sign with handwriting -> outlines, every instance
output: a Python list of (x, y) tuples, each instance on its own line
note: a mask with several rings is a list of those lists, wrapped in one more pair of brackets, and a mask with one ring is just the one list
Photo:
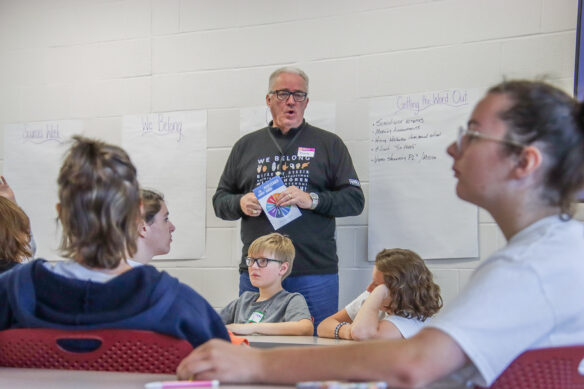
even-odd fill
[(63, 157), (70, 145), (70, 139), (75, 134), (81, 134), (83, 130), (83, 125), (81, 121), (69, 120), (10, 124), (6, 125), (4, 129), (4, 162), (3, 173), (15, 193), (17, 201), (29, 217), (34, 238), (37, 246), (36, 257), (52, 260), (59, 259), (56, 249), (60, 241), (59, 230), (56, 220), (57, 216), (56, 205), (58, 201), (57, 190), (57, 178)]
[(154, 259), (179, 259), (202, 258), (205, 253), (206, 173), (206, 144), (207, 118), (206, 111), (181, 111), (175, 112), (157, 113), (123, 116), (122, 146), (129, 154), (137, 168), (140, 183), (143, 188), (153, 189), (164, 194), (166, 204), (169, 210), (169, 219), (176, 227), (173, 237), (170, 253)]
[(456, 182), (451, 168), (453, 161), (446, 151), (447, 146), (455, 140), (459, 126), (465, 126), (474, 105), (479, 98), (476, 90), (450, 89), (440, 91), (380, 98), (371, 101), (369, 110), (370, 128), (369, 170), (370, 176), (369, 217), (369, 257), (371, 261), (381, 249), (398, 247), (414, 250), (424, 259), (478, 257), (478, 212), (477, 207), (458, 199), (455, 193)]

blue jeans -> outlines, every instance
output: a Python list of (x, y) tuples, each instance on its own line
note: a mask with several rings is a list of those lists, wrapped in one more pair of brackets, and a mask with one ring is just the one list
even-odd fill
[[(321, 275), (288, 276), (282, 283), (283, 288), (289, 292), (297, 292), (302, 294), (305, 298), (309, 309), (314, 321), (314, 333), (316, 336), (316, 329), (319, 323), (327, 317), (337, 312), (338, 308), (339, 281), (338, 274), (325, 274)], [(240, 273), (239, 293), (240, 295), (245, 291), (251, 291), (258, 292), (257, 288), (251, 285), (248, 273)]]

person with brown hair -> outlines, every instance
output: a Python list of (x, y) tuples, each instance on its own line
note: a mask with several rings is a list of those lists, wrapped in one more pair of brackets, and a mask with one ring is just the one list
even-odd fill
[(32, 253), (30, 245), (30, 238), (31, 240), (29, 218), (25, 213), (17, 204), (5, 197), (0, 196), (0, 274), (23, 262), (27, 258), (31, 257)]
[(4, 176), (0, 176), (0, 197), (3, 204), (0, 211), (0, 244), (0, 273), (11, 269), (17, 265), (32, 259), (36, 251), (36, 243), (33, 236), (30, 225), (30, 221), (23, 209), (18, 206), (15, 194)]
[(322, 321), (317, 330), (318, 336), (323, 337), (362, 340), (378, 338), (407, 338), (416, 334), (423, 326), (427, 318), (437, 313), (442, 306), (442, 300), (439, 286), (434, 283), (432, 274), (423, 261), (416, 253), (410, 250), (396, 248), (383, 250), (377, 254), (372, 275), (372, 281), (364, 292), (340, 311)]
[(8, 183), (4, 176), (0, 176), (0, 197), (2, 197), (6, 198), (14, 203), (16, 203), (16, 198), (14, 192)]
[(130, 267), (125, 260), (135, 254), (138, 226), (142, 216), (140, 210), (140, 189), (137, 179), (137, 172), (127, 153), (120, 147), (81, 137), (74, 137), (72, 145), (66, 155), (58, 176), (58, 219), (62, 227), (61, 254), (68, 259), (54, 263), (39, 259), (16, 268), (0, 278), (0, 300), (6, 302), (0, 306), (0, 329), (21, 328), (95, 329), (108, 328), (149, 330), (188, 340), (195, 347), (212, 338), (229, 339), (227, 331), (216, 311), (196, 292), (164, 272), (160, 272), (151, 266)]
[(218, 379), (223, 382), (292, 383), (300, 381), (328, 380), (385, 381), (391, 387), (423, 387), (453, 372), (463, 387), (490, 386), (515, 358), (526, 350), (584, 344), (584, 224), (571, 218), (576, 193), (584, 187), (584, 105), (556, 87), (537, 81), (507, 81), (490, 89), (475, 107), (467, 124), (446, 151), (452, 157), (457, 197), (483, 208), (490, 213), (507, 240), (507, 245), (480, 262), (463, 290), (416, 335), (407, 339), (391, 339), (356, 343), (348, 346), (279, 348), (263, 350), (241, 348), (218, 341), (210, 341), (196, 349), (182, 361), (177, 370), (179, 378)]
[(128, 264), (133, 267), (148, 263), (152, 260), (154, 256), (163, 255), (169, 253), (172, 240), (172, 234), (175, 230), (175, 226), (169, 219), (169, 211), (166, 205), (163, 194), (153, 190), (147, 189), (141, 189), (140, 194), (142, 205), (143, 220), (139, 223), (138, 230), (137, 250), (133, 257), (127, 260)]

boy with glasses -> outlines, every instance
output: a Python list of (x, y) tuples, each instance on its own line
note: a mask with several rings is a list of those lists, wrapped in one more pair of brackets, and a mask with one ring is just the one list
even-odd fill
[(273, 233), (258, 238), (251, 243), (245, 263), (246, 263), (251, 283), (259, 292), (246, 291), (237, 299), (229, 303), (219, 314), (229, 330), (236, 334), (245, 335), (253, 334), (276, 335), (313, 335), (313, 324), (309, 310), (304, 297), (298, 293), (289, 293), (282, 288), (282, 280), (291, 273), (295, 252), (294, 246), (289, 238), (278, 233)]

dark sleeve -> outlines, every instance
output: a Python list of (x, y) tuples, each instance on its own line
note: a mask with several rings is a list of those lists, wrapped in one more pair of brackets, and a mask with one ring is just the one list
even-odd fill
[(329, 158), (329, 162), (331, 166), (332, 184), (329, 190), (318, 192), (319, 198), (318, 204), (314, 212), (328, 216), (337, 217), (353, 216), (358, 215), (363, 211), (365, 200), (357, 174), (353, 165), (351, 157), (347, 148), (340, 138), (336, 138)]
[(8, 291), (12, 281), (10, 277), (10, 273), (4, 272), (0, 277), (0, 300), (3, 302), (0, 306), (0, 330), (9, 329), (11, 325), (12, 321), (13, 313), (11, 307), (11, 301), (9, 301)]
[[(230, 341), (230, 337), (224, 324), (217, 312), (209, 304), (205, 299), (189, 287), (181, 284), (181, 307), (176, 306), (174, 311), (171, 309), (170, 313), (175, 315), (173, 322), (177, 323), (179, 337), (186, 339), (195, 347), (213, 338), (218, 338)], [(177, 316), (182, 319), (177, 321)]]
[(212, 200), (215, 213), (217, 217), (226, 220), (236, 220), (243, 216), (240, 205), (240, 199), (244, 194), (242, 190), (238, 185), (240, 173), (238, 167), (238, 143), (233, 148), (227, 161), (216, 191)]

